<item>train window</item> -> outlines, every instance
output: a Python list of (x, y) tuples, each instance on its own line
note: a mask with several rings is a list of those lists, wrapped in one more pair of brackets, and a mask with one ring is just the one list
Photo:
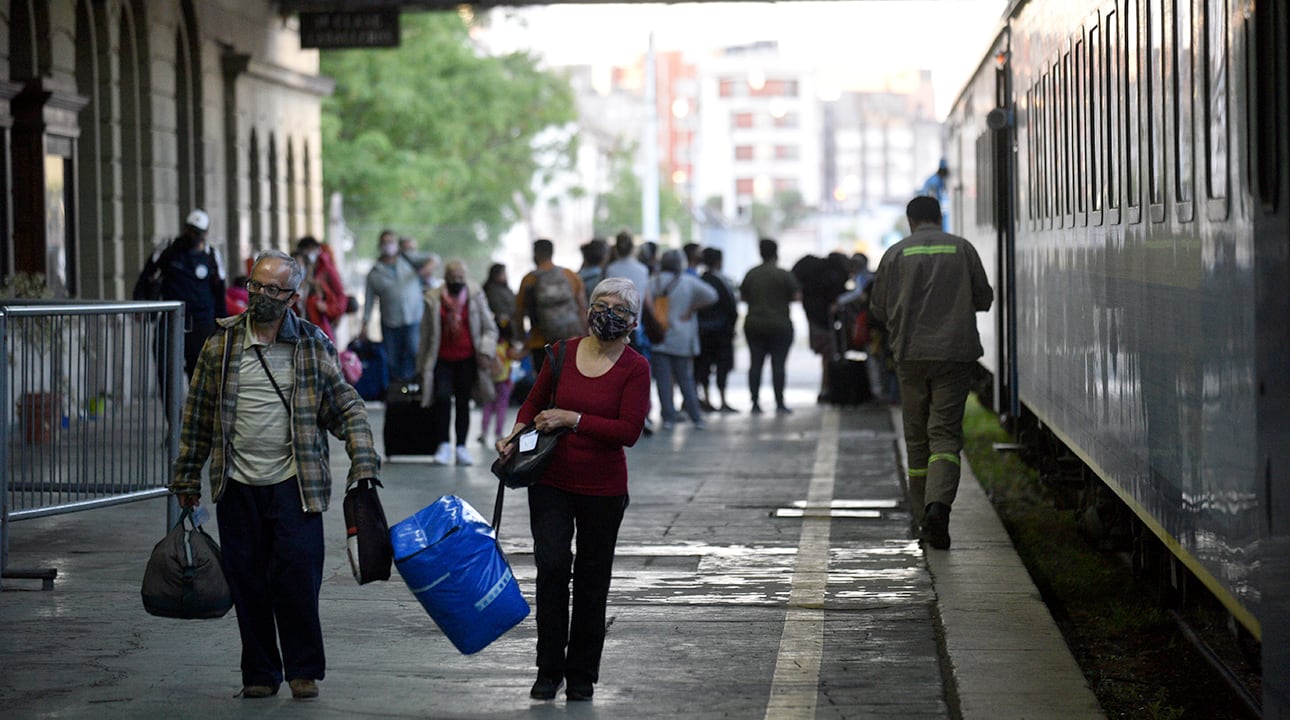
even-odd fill
[(1119, 192), (1118, 176), (1115, 169), (1119, 163), (1120, 157), (1121, 99), (1121, 77), (1119, 73), (1121, 59), (1120, 44), (1118, 34), (1118, 14), (1113, 11), (1107, 13), (1103, 23), (1106, 53), (1104, 67), (1105, 128), (1104, 133), (1104, 170), (1105, 204), (1109, 223), (1118, 224)]
[(1059, 68), (1055, 65), (1046, 82), (1048, 110), (1046, 114), (1047, 120), (1046, 136), (1049, 161), (1044, 171), (1048, 188), (1049, 199), (1047, 203), (1049, 228), (1053, 228), (1060, 213), (1060, 155), (1059, 140), (1060, 136), (1058, 92)]
[(1173, 102), (1174, 128), (1173, 146), (1175, 159), (1174, 188), (1179, 222), (1191, 222), (1194, 217), (1194, 111), (1192, 102), (1194, 86), (1194, 71), (1192, 47), (1192, 0), (1174, 0), (1173, 44), (1174, 94)]
[(1070, 81), (1069, 106), (1071, 137), (1070, 143), (1072, 168), (1071, 173), (1072, 182), (1071, 187), (1072, 207), (1077, 224), (1082, 226), (1087, 224), (1087, 201), (1090, 177), (1087, 172), (1087, 142), (1089, 134), (1085, 121), (1087, 100), (1085, 48), (1082, 28), (1080, 34), (1075, 40), (1068, 69)]
[(1033, 87), (1026, 91), (1024, 111), (1024, 115), (1028, 120), (1027, 124), (1028, 130), (1027, 136), (1029, 141), (1026, 151), (1026, 196), (1021, 200), (1026, 209), (1026, 217), (1031, 223), (1031, 229), (1034, 229), (1034, 223), (1036, 216), (1035, 207), (1037, 195), (1035, 191), (1036, 175), (1036, 154), (1038, 130), (1038, 125), (1036, 121), (1035, 91)]
[(1136, 0), (1128, 0), (1125, 5), (1124, 34), (1125, 81), (1123, 86), (1125, 90), (1124, 152), (1123, 157), (1125, 205), (1128, 216), (1126, 222), (1133, 223), (1140, 221), (1141, 207), (1141, 184), (1140, 180), (1141, 138), (1140, 123), (1142, 74), (1140, 36), (1140, 10)]
[(990, 177), (990, 173), (993, 167), (992, 156), (993, 151), (992, 132), (987, 130), (979, 135), (975, 142), (975, 176), (977, 190), (975, 199), (976, 223), (977, 227), (992, 227), (997, 225), (997, 219), (993, 210), (993, 184)]
[(1279, 12), (1276, 3), (1257, 3), (1254, 8), (1253, 43), (1247, 43), (1251, 53), (1246, 62), (1254, 75), (1249, 84), (1255, 107), (1251, 137), (1250, 155), (1256, 199), (1264, 213), (1276, 213), (1279, 209), (1281, 170), (1284, 150), (1281, 139), (1284, 126), (1279, 108), (1281, 98), (1275, 59), (1285, 49), (1278, 37)]
[(1070, 53), (1066, 52), (1058, 66), (1059, 85), (1058, 90), (1058, 136), (1060, 140), (1060, 149), (1058, 161), (1060, 189), (1059, 198), (1062, 227), (1069, 226), (1073, 208), (1073, 190), (1072, 185), (1073, 167), (1072, 146), (1075, 141), (1071, 121), (1071, 108), (1074, 100), (1070, 90)]
[(1093, 216), (1091, 220), (1096, 224), (1101, 224), (1102, 199), (1103, 191), (1101, 176), (1104, 139), (1103, 108), (1105, 95), (1104, 78), (1102, 69), (1101, 28), (1095, 24), (1088, 32), (1088, 72), (1086, 76), (1088, 80), (1087, 95), (1089, 99), (1087, 106), (1087, 130), (1089, 139), (1087, 157), (1087, 170), (1089, 194), (1089, 209)]
[(1228, 55), (1226, 15), (1227, 8), (1225, 0), (1207, 0), (1204, 15), (1206, 25), (1202, 34), (1204, 39), (1205, 75), (1206, 88), (1203, 97), (1208, 98), (1205, 116), (1205, 138), (1208, 217), (1213, 220), (1227, 219), (1228, 211), (1228, 155), (1229, 149), (1227, 59)]
[(1149, 0), (1146, 21), (1148, 45), (1146, 49), (1146, 73), (1149, 99), (1145, 111), (1147, 126), (1146, 134), (1147, 146), (1146, 150), (1148, 174), (1146, 180), (1152, 221), (1157, 222), (1164, 221), (1164, 203), (1163, 182), (1165, 174), (1164, 153), (1166, 146), (1164, 141), (1165, 73), (1164, 21), (1162, 0)]
[(1052, 104), (1047, 96), (1047, 87), (1050, 78), (1045, 74), (1040, 80), (1040, 90), (1035, 108), (1036, 124), (1040, 130), (1040, 136), (1035, 144), (1037, 155), (1035, 163), (1037, 167), (1036, 176), (1038, 180), (1036, 187), (1038, 194), (1035, 201), (1041, 221), (1045, 221), (1049, 216), (1049, 207), (1053, 200), (1053, 189), (1049, 185), (1049, 144), (1052, 132), (1049, 123), (1049, 114)]

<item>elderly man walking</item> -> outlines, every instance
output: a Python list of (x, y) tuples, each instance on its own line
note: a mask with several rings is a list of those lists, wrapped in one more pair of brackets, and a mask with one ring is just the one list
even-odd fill
[(324, 564), (323, 513), (328, 509), (331, 489), (328, 433), (342, 439), (350, 459), (348, 483), (378, 476), (379, 463), (363, 401), (341, 375), (334, 346), (318, 327), (286, 311), (295, 300), (305, 271), (293, 258), (275, 249), (260, 253), (248, 282), (249, 302), (245, 313), (218, 321), (216, 331), (202, 349), (184, 409), (179, 451), (171, 488), (185, 508), (199, 503), (203, 469), (210, 460), (210, 499), (216, 503), (223, 567), (234, 601), (241, 640), (242, 698), (253, 699), (274, 696), (285, 678), (295, 699), (315, 697), (326, 668), (318, 603)]

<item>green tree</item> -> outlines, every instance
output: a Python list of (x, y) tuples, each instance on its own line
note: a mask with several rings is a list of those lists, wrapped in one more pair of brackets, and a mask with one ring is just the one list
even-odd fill
[(442, 255), (484, 260), (500, 235), (519, 217), (518, 204), (533, 201), (533, 177), (571, 164), (575, 147), (568, 133), (543, 133), (577, 119), (573, 93), (566, 78), (539, 69), (537, 58), (524, 52), (491, 57), (481, 54), (472, 43), (466, 22), (455, 12), (405, 13), (401, 18), (401, 47), (391, 49), (328, 51), (322, 54), (321, 71), (336, 80), (335, 93), (324, 102), (322, 123), (324, 190), (344, 194), (347, 219), (365, 246), (374, 247), (377, 228), (390, 227), (413, 237)]
[(795, 189), (776, 192), (771, 205), (755, 202), (750, 209), (750, 220), (757, 233), (764, 237), (776, 237), (786, 230), (796, 225), (809, 215), (810, 209), (805, 203), (802, 194)]
[[(613, 180), (611, 190), (596, 197), (593, 225), (595, 234), (608, 237), (625, 228), (638, 235), (642, 232), (643, 210), (642, 200), (643, 184), (633, 168), (633, 160), (638, 146), (634, 143), (628, 146), (616, 148), (610, 155), (610, 176)], [(664, 229), (675, 229), (680, 235), (683, 242), (690, 242), (692, 234), (692, 222), (686, 203), (671, 186), (661, 183), (659, 194), (660, 227)]]

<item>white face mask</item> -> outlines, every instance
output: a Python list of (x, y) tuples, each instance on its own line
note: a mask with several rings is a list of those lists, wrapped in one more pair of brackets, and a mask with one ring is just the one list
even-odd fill
[(398, 243), (389, 243), (381, 245), (381, 253), (385, 256), (395, 256), (398, 252)]
[(316, 262), (320, 254), (320, 250), (314, 250), (306, 253), (306, 257), (310, 263)]

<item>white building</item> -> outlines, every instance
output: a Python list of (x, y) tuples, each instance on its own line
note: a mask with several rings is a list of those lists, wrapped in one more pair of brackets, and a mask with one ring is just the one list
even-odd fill
[(699, 124), (697, 161), (694, 172), (695, 200), (704, 204), (717, 197), (724, 215), (746, 221), (753, 203), (771, 204), (777, 192), (798, 191), (809, 205), (821, 198), (822, 162), (821, 107), (813, 68), (781, 55), (775, 42), (763, 42), (728, 49), (699, 60)]

